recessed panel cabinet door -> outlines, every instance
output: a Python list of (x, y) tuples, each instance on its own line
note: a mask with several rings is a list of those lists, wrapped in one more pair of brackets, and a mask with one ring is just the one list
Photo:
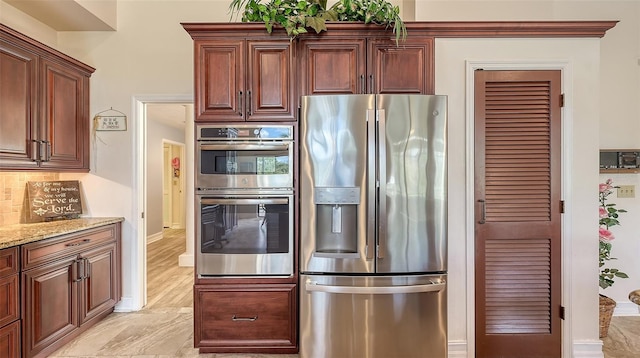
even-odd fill
[(20, 350), (20, 321), (16, 321), (11, 324), (4, 327), (0, 328), (0, 357), (21, 357)]
[(196, 112), (195, 116), (196, 121), (244, 121), (245, 117), (243, 100), (245, 95), (244, 82), (244, 40), (220, 41), (197, 42), (195, 48), (195, 70)]
[(247, 69), (248, 77), (248, 85), (246, 93), (246, 120), (257, 121), (287, 120), (291, 121), (295, 120), (294, 111), (294, 91), (293, 48), (292, 43), (289, 39), (280, 41), (248, 41), (249, 64)]
[(32, 140), (38, 139), (36, 119), (37, 115), (36, 110), (36, 100), (37, 56), (0, 40), (0, 168), (34, 168), (39, 165), (34, 159)]
[(88, 169), (89, 155), (88, 131), (89, 119), (83, 106), (88, 102), (88, 78), (76, 72), (68, 70), (54, 62), (42, 59), (42, 67), (44, 83), (42, 87), (42, 109), (41, 136), (46, 145), (41, 147), (41, 158), (46, 158), (41, 164), (42, 168)]
[(314, 40), (304, 40), (300, 41), (301, 55), (300, 72), (301, 84), (301, 95), (361, 94), (367, 93), (366, 58), (366, 41), (362, 39), (349, 39), (345, 40), (333, 39)]
[(79, 325), (78, 312), (78, 294), (77, 283), (73, 280), (72, 273), (75, 261), (67, 260), (47, 265), (23, 272), (22, 280), (23, 296), (23, 349), (26, 357), (30, 357), (47, 348), (53, 343), (76, 329)]
[(369, 93), (382, 94), (434, 94), (433, 38), (421, 38), (419, 39), (407, 39), (398, 43), (393, 39), (380, 39), (370, 40), (368, 44), (368, 66), (367, 85)]
[(84, 270), (83, 274), (85, 278), (81, 283), (83, 292), (81, 295), (82, 299), (80, 314), (80, 324), (102, 313), (106, 310), (112, 308), (118, 300), (119, 295), (118, 264), (116, 242), (82, 254), (83, 260)]

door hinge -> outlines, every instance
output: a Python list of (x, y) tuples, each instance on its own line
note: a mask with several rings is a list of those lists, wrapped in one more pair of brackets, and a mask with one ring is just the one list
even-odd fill
[(144, 219), (145, 218), (144, 213), (143, 211), (141, 214), (141, 218)]
[(560, 202), (560, 212), (561, 214), (565, 213), (565, 203), (562, 199)]
[(560, 319), (565, 320), (565, 308), (564, 306), (560, 306), (560, 312), (559, 310), (560, 315)]
[(563, 108), (564, 106), (564, 101), (565, 97), (564, 94), (560, 94), (560, 107)]

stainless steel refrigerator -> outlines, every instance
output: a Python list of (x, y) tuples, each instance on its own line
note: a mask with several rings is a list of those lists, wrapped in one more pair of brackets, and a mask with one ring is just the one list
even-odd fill
[(447, 96), (412, 95), (330, 95), (326, 96), (303, 96), (300, 123), (300, 352), (301, 358), (409, 357), (447, 357), (447, 113)]

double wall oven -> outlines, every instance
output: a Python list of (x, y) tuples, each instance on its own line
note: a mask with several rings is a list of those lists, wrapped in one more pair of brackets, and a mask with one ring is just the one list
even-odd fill
[(288, 276), (293, 274), (294, 201), (293, 190), (293, 127), (288, 125), (227, 125), (207, 124), (196, 126), (196, 224), (197, 246), (196, 268), (199, 277), (218, 276)]

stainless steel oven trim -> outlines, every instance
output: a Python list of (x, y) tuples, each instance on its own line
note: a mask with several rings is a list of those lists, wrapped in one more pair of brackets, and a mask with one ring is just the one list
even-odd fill
[[(196, 141), (205, 141), (209, 142), (216, 141), (288, 141), (293, 141), (293, 126), (289, 125), (269, 125), (247, 124), (201, 124), (196, 126)], [(237, 128), (241, 129), (258, 128), (278, 128), (289, 129), (289, 137), (277, 138), (247, 138), (243, 137), (237, 138), (218, 138), (202, 137), (200, 129), (205, 129), (208, 128)]]
[[(234, 140), (229, 138), (221, 139), (198, 139), (195, 150), (196, 164), (195, 180), (197, 189), (249, 189), (272, 188), (292, 188), (294, 179), (294, 142), (292, 137), (290, 138), (271, 138), (265, 139), (255, 138), (251, 139), (245, 138), (241, 138)], [(201, 151), (204, 150), (278, 150), (280, 149), (287, 150), (288, 154), (289, 170), (288, 174), (256, 174), (258, 175), (244, 174), (231, 175), (223, 174), (201, 174)], [(200, 128), (254, 128), (257, 126), (245, 125), (202, 125), (197, 127), (198, 136), (200, 136)], [(276, 127), (289, 128), (292, 136), (293, 134), (293, 126), (283, 126), (267, 126), (270, 127)]]
[(278, 142), (274, 143), (270, 142), (263, 142), (260, 144), (252, 144), (249, 142), (230, 142), (210, 144), (211, 143), (202, 142), (198, 145), (200, 149), (209, 150), (272, 150), (288, 150), (290, 146), (289, 142), (284, 143)]
[[(294, 252), (294, 213), (295, 205), (293, 191), (271, 191), (245, 192), (233, 194), (228, 191), (216, 190), (215, 193), (208, 191), (204, 194), (196, 194), (196, 216), (197, 224), (195, 228), (196, 232), (196, 271), (199, 278), (226, 276), (224, 277), (243, 276), (269, 277), (280, 276), (289, 277), (293, 275)], [(200, 220), (201, 216), (202, 204), (229, 203), (251, 204), (249, 205), (277, 203), (287, 204), (287, 200), (289, 208), (288, 217), (289, 227), (288, 238), (289, 252), (285, 253), (250, 254), (222, 254), (202, 253), (201, 248), (202, 241)], [(208, 265), (209, 260), (219, 263), (227, 260), (239, 263), (228, 271), (222, 263), (222, 269), (218, 269), (219, 265)], [(269, 263), (277, 263), (278, 265), (269, 265)]]
[(249, 205), (268, 204), (266, 205), (275, 204), (286, 204), (288, 203), (287, 199), (254, 199), (246, 198), (230, 199), (226, 199), (220, 198), (222, 199), (217, 199), (213, 200), (209, 199), (201, 199), (201, 204), (217, 204), (240, 205)]

